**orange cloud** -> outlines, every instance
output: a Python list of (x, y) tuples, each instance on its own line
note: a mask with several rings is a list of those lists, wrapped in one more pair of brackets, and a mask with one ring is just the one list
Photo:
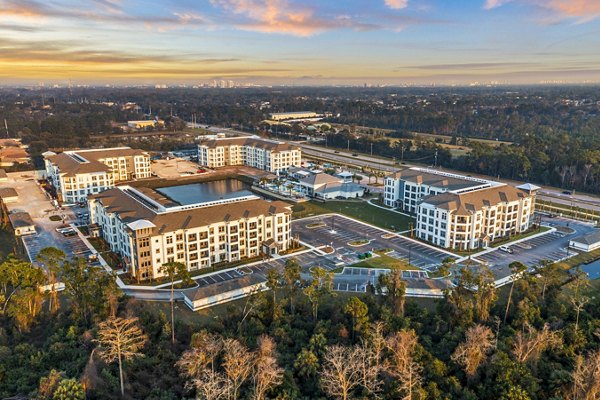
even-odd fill
[(44, 13), (40, 10), (37, 4), (26, 0), (20, 1), (15, 1), (7, 0), (0, 3), (0, 17), (12, 17), (31, 18), (35, 19), (43, 17)]
[(585, 21), (593, 19), (600, 16), (600, 0), (550, 0), (543, 3), (544, 6), (551, 9), (562, 16), (569, 17), (579, 18)]
[(385, 3), (387, 7), (394, 9), (402, 9), (407, 7), (408, 5), (408, 0), (385, 0)]
[(301, 8), (293, 7), (285, 0), (211, 0), (212, 4), (229, 10), (236, 14), (246, 16), (250, 21), (236, 23), (239, 28), (244, 29), (268, 33), (280, 33), (306, 37), (332, 29), (348, 25), (348, 21), (341, 19), (326, 20), (316, 17), (313, 10), (309, 8)]

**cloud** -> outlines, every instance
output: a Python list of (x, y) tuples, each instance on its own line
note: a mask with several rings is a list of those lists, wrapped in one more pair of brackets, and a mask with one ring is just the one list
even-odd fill
[(499, 68), (514, 67), (531, 66), (536, 64), (524, 62), (485, 62), (480, 63), (467, 63), (445, 64), (418, 65), (408, 66), (403, 66), (396, 70), (407, 69), (436, 70), (469, 70), (490, 69)]
[(408, 5), (408, 0), (385, 0), (385, 2), (386, 6), (392, 9), (402, 9), (407, 7)]
[(547, 16), (542, 20), (551, 23), (566, 19), (575, 19), (580, 23), (587, 22), (600, 17), (600, 0), (485, 0), (484, 9), (494, 9), (512, 1), (532, 6), (543, 12), (550, 13), (552, 17), (548, 18)]

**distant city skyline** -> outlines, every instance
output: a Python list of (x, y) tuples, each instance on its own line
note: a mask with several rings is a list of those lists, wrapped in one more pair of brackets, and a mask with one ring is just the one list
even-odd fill
[(76, 84), (195, 84), (222, 80), (236, 83), (307, 85), (416, 84), (464, 84), (481, 83), (516, 84), (600, 82), (600, 0), (363, 0), (327, 1), (307, 0), (132, 0), (0, 0), (0, 83), (5, 85), (45, 83)]

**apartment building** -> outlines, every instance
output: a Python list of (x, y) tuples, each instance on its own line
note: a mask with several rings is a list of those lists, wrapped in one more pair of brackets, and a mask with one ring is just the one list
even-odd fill
[(61, 153), (47, 152), (43, 154), (47, 178), (55, 188), (60, 202), (71, 203), (85, 201), (88, 195), (95, 194), (112, 187), (117, 183), (137, 179), (151, 177), (150, 158), (146, 151), (126, 147), (67, 151)]
[(525, 231), (532, 226), (536, 192), (540, 188), (530, 184), (515, 187), (503, 184), (497, 184), (493, 186), (465, 192), (449, 192), (426, 196), (417, 207), (417, 218), (416, 231), (417, 237), (438, 246), (458, 250), (470, 250), (487, 246), (496, 239), (514, 235)]
[(408, 168), (394, 173), (386, 177), (384, 183), (384, 204), (389, 207), (398, 208), (409, 213), (416, 214), (419, 202), (426, 196), (439, 194), (447, 192), (461, 193), (494, 186), (496, 182), (449, 173), (431, 169), (419, 168)]
[(270, 113), (270, 119), (276, 121), (296, 120), (311, 119), (315, 119), (321, 116), (315, 112), (311, 111), (301, 111), (299, 112), (294, 112)]
[(293, 166), (301, 166), (301, 151), (299, 147), (282, 142), (264, 139), (256, 136), (249, 137), (223, 138), (216, 138), (200, 144), (198, 147), (198, 161), (200, 165), (212, 168), (216, 168), (235, 165), (244, 165), (272, 172), (282, 172)]
[(140, 281), (164, 276), (161, 270), (162, 264), (175, 261), (184, 263), (190, 271), (207, 268), (222, 262), (231, 262), (264, 254), (274, 254), (288, 249), (291, 239), (291, 207), (286, 203), (276, 201), (270, 202), (253, 195), (244, 194), (239, 197), (194, 204), (181, 205), (151, 189), (119, 186), (88, 198), (91, 222), (99, 226), (103, 238), (109, 243), (112, 250), (122, 256), (130, 273)]

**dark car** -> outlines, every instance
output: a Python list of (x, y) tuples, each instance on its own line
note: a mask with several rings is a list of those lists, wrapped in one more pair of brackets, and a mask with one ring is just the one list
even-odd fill
[(354, 157), (357, 157), (359, 155), (356, 153), (352, 153), (353, 158)]
[(572, 192), (570, 191), (562, 191), (562, 194), (568, 195), (572, 195)]

